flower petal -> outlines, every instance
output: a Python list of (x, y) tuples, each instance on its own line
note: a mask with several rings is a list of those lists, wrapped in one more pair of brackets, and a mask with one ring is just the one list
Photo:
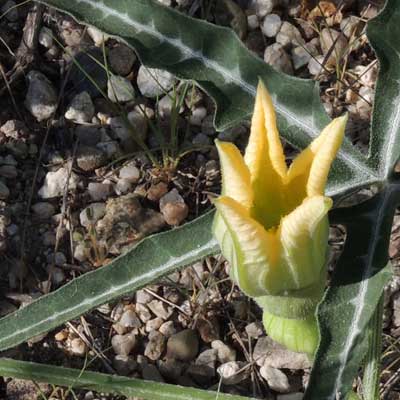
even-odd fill
[(222, 179), (222, 194), (232, 198), (244, 206), (249, 209), (253, 202), (253, 191), (251, 185), (250, 173), (239, 150), (234, 144), (227, 142), (223, 142), (216, 140), (215, 142), (219, 155)]
[(295, 207), (299, 204), (308, 196), (323, 195), (325, 188), (327, 179), (331, 165), (343, 140), (345, 127), (347, 120), (347, 115), (335, 119), (328, 125), (324, 129), (318, 137), (305, 149), (295, 158), (290, 167), (287, 176), (287, 200), (291, 207)]
[(279, 235), (282, 247), (283, 256), (289, 272), (296, 286), (288, 289), (300, 289), (315, 284), (320, 278), (320, 274), (325, 265), (328, 246), (328, 234), (329, 226), (327, 214), (332, 205), (332, 199), (322, 196), (313, 196), (315, 197), (306, 198), (303, 203), (288, 215), (283, 218), (279, 230)]
[(256, 297), (268, 294), (273, 294), (279, 292), (280, 288), (280, 284), (285, 278), (286, 271), (279, 268), (280, 247), (278, 237), (273, 233), (267, 232), (261, 224), (249, 217), (244, 207), (234, 200), (228, 197), (223, 196), (213, 201), (216, 207), (218, 212), (225, 222), (232, 241), (233, 251), (223, 249), (223, 254), (227, 253), (233, 270), (232, 275), (242, 290), (250, 296)]
[(267, 229), (276, 225), (279, 223), (280, 216), (284, 209), (283, 184), (287, 171), (284, 154), (276, 124), (276, 117), (271, 98), (262, 82), (260, 82), (258, 86), (254, 111), (249, 141), (245, 154), (245, 162), (249, 168), (250, 172), (254, 195), (254, 207), (252, 214), (258, 221), (262, 222)]

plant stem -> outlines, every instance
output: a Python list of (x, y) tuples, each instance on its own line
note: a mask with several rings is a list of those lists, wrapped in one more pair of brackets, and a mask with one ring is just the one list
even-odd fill
[(368, 350), (364, 369), (363, 386), (364, 400), (375, 400), (379, 399), (380, 362), (381, 362), (382, 335), (383, 319), (384, 296), (382, 293), (382, 295), (369, 324), (368, 341)]

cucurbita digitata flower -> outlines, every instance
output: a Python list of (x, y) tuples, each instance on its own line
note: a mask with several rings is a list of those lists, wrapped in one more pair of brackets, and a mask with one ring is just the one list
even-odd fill
[(343, 140), (347, 116), (337, 118), (324, 128), (320, 135), (287, 166), (276, 123), (276, 117), (271, 98), (265, 86), (260, 82), (258, 87), (248, 146), (243, 157), (235, 145), (227, 142), (216, 142), (220, 159), (222, 178), (222, 194), (214, 201), (217, 211), (213, 228), (214, 234), (220, 245), (222, 253), (231, 265), (232, 277), (246, 294), (252, 297), (287, 294), (315, 285), (320, 281), (325, 268), (328, 245), (328, 232), (329, 226), (327, 214), (332, 205), (332, 200), (324, 195), (325, 188), (330, 168)]

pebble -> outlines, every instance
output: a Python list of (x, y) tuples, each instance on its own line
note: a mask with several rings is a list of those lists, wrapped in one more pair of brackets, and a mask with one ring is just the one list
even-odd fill
[(151, 201), (158, 202), (168, 191), (168, 184), (162, 181), (159, 182), (151, 185), (147, 192), (147, 198)]
[(152, 316), (146, 305), (138, 303), (137, 305), (136, 303), (136, 311), (138, 314), (138, 315), (142, 322), (146, 323), (148, 321), (152, 319)]
[(166, 320), (172, 315), (173, 311), (173, 308), (165, 305), (165, 303), (159, 300), (155, 299), (147, 303), (147, 307), (158, 317), (164, 319), (162, 320)]
[[(209, 136), (203, 133), (197, 133), (192, 140), (192, 144), (201, 148), (210, 146), (212, 142)], [(210, 149), (206, 148), (203, 150), (206, 152)]]
[(143, 289), (141, 289), (136, 291), (136, 302), (142, 304), (146, 304), (153, 300), (153, 296), (145, 290)]
[(116, 355), (114, 358), (112, 363), (114, 368), (118, 374), (119, 375), (126, 376), (130, 374), (136, 370), (137, 368), (137, 363), (132, 356), (122, 355)]
[(93, 171), (98, 168), (102, 166), (107, 162), (107, 158), (104, 152), (96, 147), (85, 146), (81, 145), (83, 146), (79, 146), (76, 156), (76, 161), (79, 168), (84, 171), (87, 172)]
[(144, 353), (145, 356), (154, 361), (159, 359), (164, 351), (165, 347), (166, 339), (160, 332), (154, 330), (149, 333), (148, 337), (149, 341), (146, 346)]
[(51, 117), (56, 110), (57, 106), (57, 93), (51, 82), (40, 72), (32, 70), (28, 73), (27, 77), (29, 85), (25, 100), (25, 105), (29, 112), (40, 122)]
[[(51, 171), (47, 172), (44, 183), (38, 192), (39, 196), (43, 199), (46, 199), (61, 196), (63, 195), (68, 178), (69, 172), (67, 168), (63, 167), (54, 172)], [(68, 183), (68, 189), (72, 190), (76, 189), (79, 179), (77, 175), (72, 171)]]
[(202, 125), (202, 122), (207, 115), (207, 109), (204, 107), (200, 106), (193, 109), (191, 116), (189, 118), (189, 122), (191, 125), (200, 126)]
[(72, 100), (65, 114), (65, 118), (79, 124), (91, 122), (92, 119), (95, 113), (95, 109), (91, 98), (88, 92), (84, 91), (75, 96)]
[(161, 213), (162, 213), (167, 224), (172, 226), (176, 226), (180, 224), (185, 220), (189, 213), (189, 209), (184, 200), (177, 190), (175, 188), (163, 196), (160, 200), (159, 204)]
[(19, 11), (15, 1), (11, 0), (7, 0), (1, 8), (1, 14), (5, 14), (6, 13), (5, 17), (6, 17), (8, 21), (12, 22), (16, 22), (19, 18)]
[(263, 326), (261, 322), (257, 321), (249, 324), (245, 327), (245, 330), (247, 334), (250, 338), (257, 338), (263, 335)]
[(87, 28), (87, 32), (89, 36), (93, 41), (96, 47), (101, 47), (103, 44), (108, 38), (109, 37), (98, 29), (92, 26), (90, 26)]
[(121, 168), (119, 172), (119, 178), (124, 179), (131, 183), (136, 183), (139, 181), (140, 177), (140, 171), (135, 165), (129, 164)]
[(176, 330), (173, 321), (167, 321), (163, 323), (162, 324), (159, 328), (159, 330), (164, 336), (168, 338), (176, 333)]
[(290, 392), (290, 386), (288, 378), (283, 372), (278, 369), (265, 365), (260, 368), (260, 373), (262, 377), (266, 380), (270, 388), (275, 391), (281, 393), (286, 393)]
[(111, 340), (111, 343), (114, 351), (117, 355), (121, 355), (128, 356), (129, 354), (134, 348), (136, 344), (136, 339), (134, 335), (130, 333), (123, 335), (114, 335)]
[(287, 394), (283, 395), (279, 395), (277, 396), (277, 400), (302, 400), (304, 396), (304, 394), (299, 392), (295, 393)]
[(174, 83), (175, 79), (173, 75), (166, 71), (158, 69), (148, 68), (142, 65), (139, 69), (137, 79), (137, 84), (139, 89), (143, 96), (150, 98), (153, 98), (165, 94), (165, 92), (170, 90)]
[(191, 364), (187, 370), (187, 374), (189, 374), (198, 384), (203, 385), (210, 385), (211, 381), (215, 376), (215, 369), (210, 367), (206, 365), (198, 364)]
[(260, 24), (258, 16), (254, 14), (252, 14), (247, 16), (247, 23), (248, 29), (252, 31), (258, 28), (259, 28)]
[(8, 198), (10, 194), (10, 192), (8, 188), (5, 183), (0, 180), (0, 199), (4, 200)]
[(342, 19), (340, 23), (340, 29), (343, 34), (348, 38), (350, 39), (351, 36), (355, 34), (356, 35), (360, 32), (361, 22), (360, 18), (354, 15)]
[(77, 356), (83, 356), (86, 354), (87, 348), (86, 344), (85, 343), (82, 339), (78, 338), (75, 338), (71, 340), (70, 345), (70, 349), (71, 353)]
[(89, 255), (89, 250), (83, 243), (79, 243), (75, 246), (74, 251), (74, 259), (76, 259), (78, 261), (83, 262), (87, 260)]
[[(198, 365), (205, 365), (209, 367), (214, 370), (215, 370), (215, 365), (217, 358), (217, 350), (215, 349), (207, 349), (199, 354), (195, 362)], [(214, 371), (213, 376), (215, 373)]]
[(183, 361), (190, 361), (194, 359), (198, 353), (199, 346), (199, 342), (198, 337), (195, 331), (187, 329), (173, 335), (168, 339), (167, 346), (167, 357)]
[(317, 50), (315, 46), (311, 43), (307, 43), (304, 47), (298, 46), (300, 47), (294, 47), (291, 52), (292, 59), (294, 67), (296, 70), (308, 64), (310, 60), (312, 57), (317, 55)]
[(110, 66), (114, 72), (118, 75), (124, 76), (128, 75), (131, 71), (133, 66), (136, 61), (136, 56), (133, 50), (127, 46), (123, 44), (118, 44), (112, 48), (109, 52), (108, 57)]
[(105, 203), (97, 202), (91, 204), (80, 212), (79, 217), (81, 226), (88, 227), (92, 224), (94, 225), (96, 222), (104, 216), (106, 211), (106, 207)]
[(49, 49), (53, 46), (54, 42), (53, 35), (54, 37), (52, 30), (44, 26), (40, 29), (38, 40), (41, 45), (47, 49)]
[[(177, 106), (176, 102), (179, 100), (177, 98), (175, 104), (174, 103), (174, 96), (176, 96), (172, 91), (164, 96), (158, 101), (157, 106), (158, 115), (163, 119), (170, 117), (172, 112), (173, 108)], [(181, 106), (178, 112), (181, 113), (185, 110), (183, 106)]]
[(111, 185), (108, 183), (104, 183), (90, 182), (88, 186), (88, 192), (92, 200), (97, 202), (106, 199), (110, 196), (111, 192)]
[(311, 75), (315, 76), (318, 75), (324, 71), (323, 63), (324, 61), (324, 56), (322, 55), (318, 55), (318, 56), (311, 58), (308, 64), (308, 69)]
[(123, 103), (128, 102), (134, 100), (135, 96), (135, 92), (131, 82), (127, 78), (120, 76), (116, 75), (112, 75), (108, 80), (107, 85), (107, 93), (108, 97), (112, 102), (117, 103)]
[[(321, 32), (320, 39), (322, 52), (325, 56), (330, 50), (331, 52), (330, 55), (327, 61), (327, 65), (332, 65), (343, 56), (347, 48), (348, 42), (346, 38), (342, 33), (335, 30), (331, 28), (324, 28)], [(335, 49), (331, 50), (332, 46)]]
[(393, 296), (393, 313), (392, 320), (395, 327), (399, 327), (400, 325), (400, 293), (398, 293)]
[(310, 368), (311, 364), (306, 354), (293, 352), (284, 348), (284, 347), (273, 341), (271, 338), (265, 336), (258, 339), (253, 351), (253, 360), (260, 366), (267, 365), (279, 369), (283, 368), (296, 370)]
[(277, 70), (286, 73), (290, 75), (293, 74), (293, 69), (290, 57), (289, 56), (286, 51), (282, 45), (278, 43), (274, 43), (266, 48), (264, 54), (264, 61), (268, 64), (275, 68)]
[(0, 176), (7, 179), (13, 179), (17, 177), (18, 176), (18, 172), (15, 166), (13, 165), (2, 165), (4, 166), (0, 166)]
[(40, 219), (48, 219), (53, 216), (56, 212), (55, 208), (51, 203), (45, 202), (37, 202), (39, 203), (35, 203), (32, 207), (32, 209), (36, 216)]
[[(155, 330), (159, 330), (159, 329), (164, 321), (162, 318), (157, 317), (148, 321), (147, 321), (145, 329), (147, 333)], [(161, 330), (160, 333), (162, 333)]]
[(133, 187), (131, 182), (130, 182), (126, 179), (118, 179), (118, 180), (115, 186), (114, 185), (114, 190), (117, 195), (123, 195), (128, 193), (132, 191)]
[(303, 45), (306, 43), (302, 37), (300, 32), (297, 27), (290, 23), (286, 21), (284, 21), (281, 26), (279, 33), (276, 36), (276, 42), (280, 44), (285, 47), (292, 46), (296, 46)]
[(9, 155), (6, 156), (3, 160), (3, 164), (7, 165), (11, 165), (16, 166), (18, 165), (18, 163), (13, 156), (9, 154)]
[(166, 360), (159, 360), (158, 365), (159, 370), (162, 375), (169, 380), (175, 381), (179, 380), (178, 379), (181, 375), (185, 366), (182, 362), (172, 359), (168, 359)]
[(135, 328), (139, 328), (143, 325), (142, 324), (136, 313), (133, 310), (129, 309), (125, 311), (124, 312), (119, 320), (119, 324), (123, 327), (126, 328), (131, 328), (131, 329)]
[(103, 127), (92, 125), (93, 126), (87, 125), (77, 125), (74, 132), (76, 137), (79, 139), (80, 145), (95, 146), (100, 142), (104, 140), (110, 141), (110, 138), (106, 133)]
[(277, 3), (277, 0), (252, 0), (250, 5), (250, 9), (254, 10), (259, 17), (262, 18), (266, 16), (267, 14), (271, 13), (273, 9)]
[(211, 347), (217, 351), (217, 357), (219, 362), (223, 364), (232, 361), (236, 361), (236, 350), (233, 349), (220, 340), (213, 340), (215, 341), (211, 342)]
[(265, 17), (261, 27), (261, 29), (264, 35), (270, 38), (275, 37), (278, 33), (279, 32), (282, 25), (282, 21), (279, 15), (275, 14), (270, 14)]
[(234, 361), (230, 361), (219, 366), (217, 371), (221, 378), (222, 383), (226, 385), (235, 385), (243, 381), (248, 377), (248, 369), (244, 368), (245, 364), (246, 363)]
[(157, 368), (153, 364), (149, 364), (147, 363), (142, 366), (142, 376), (144, 380), (154, 381), (159, 382), (164, 382), (164, 380), (161, 375)]

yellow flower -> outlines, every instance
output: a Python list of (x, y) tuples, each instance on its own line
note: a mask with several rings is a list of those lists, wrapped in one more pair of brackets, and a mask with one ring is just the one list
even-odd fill
[(342, 142), (347, 116), (334, 119), (308, 147), (299, 154), (288, 169), (277, 129), (276, 118), (270, 95), (261, 81), (258, 86), (249, 142), (243, 157), (235, 145), (227, 142), (217, 142), (222, 174), (222, 195), (214, 201), (217, 211), (213, 228), (214, 234), (220, 244), (222, 252), (231, 265), (232, 277), (245, 293), (253, 297), (282, 294), (286, 296), (293, 291), (300, 293), (302, 289), (310, 287), (321, 281), (321, 276), (325, 271), (328, 242), (328, 221), (327, 214), (332, 205), (332, 200), (324, 195), (325, 188), (330, 168)]

